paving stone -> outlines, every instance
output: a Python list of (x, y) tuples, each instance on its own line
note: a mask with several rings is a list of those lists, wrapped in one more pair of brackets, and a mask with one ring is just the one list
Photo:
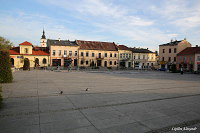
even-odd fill
[(152, 130), (147, 127), (143, 125), (140, 125), (142, 124), (135, 122), (137, 123), (132, 123), (118, 126), (102, 129), (101, 128), (101, 132), (106, 133), (142, 133), (147, 132)]

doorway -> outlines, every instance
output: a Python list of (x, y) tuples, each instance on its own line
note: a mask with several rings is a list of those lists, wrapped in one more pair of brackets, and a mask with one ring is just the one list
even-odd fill
[(97, 65), (98, 67), (101, 66), (101, 60), (97, 60)]

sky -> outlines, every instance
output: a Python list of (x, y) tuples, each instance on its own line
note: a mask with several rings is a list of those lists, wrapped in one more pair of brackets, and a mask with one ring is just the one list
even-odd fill
[(200, 0), (0, 0), (0, 35), (13, 42), (15, 46), (25, 41), (29, 41), (35, 45), (40, 45), (40, 40), (43, 28), (44, 28), (47, 39), (57, 39), (59, 38), (64, 40), (68, 39), (72, 41), (77, 39), (80, 40), (114, 42), (117, 44), (121, 44), (132, 47), (148, 48), (153, 51), (158, 50), (158, 45), (170, 42), (172, 40), (182, 40), (185, 38), (194, 46), (200, 44)]

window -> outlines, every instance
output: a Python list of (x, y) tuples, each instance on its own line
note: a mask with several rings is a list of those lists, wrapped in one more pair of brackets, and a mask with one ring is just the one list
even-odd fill
[(25, 54), (28, 54), (28, 48), (25, 48)]
[(96, 54), (92, 53), (92, 57), (96, 56), (94, 55)]
[(86, 57), (90, 56), (89, 55), (88, 51), (87, 53), (86, 51)]
[(52, 55), (55, 56), (56, 52), (57, 51), (53, 50)]
[(162, 57), (162, 61), (164, 61), (164, 57)]
[(117, 57), (117, 54), (115, 52), (114, 57)]
[(84, 62), (85, 61), (81, 60), (81, 64), (84, 64)]
[(86, 65), (88, 65), (88, 61), (86, 61)]
[(145, 59), (145, 55), (143, 55), (143, 59)]
[(140, 55), (138, 55), (138, 59), (140, 59)]
[(63, 53), (61, 52), (63, 51), (59, 50), (59, 56)]
[(72, 56), (72, 51), (69, 51), (69, 56)]
[(65, 49), (64, 51), (64, 55), (67, 55), (67, 51)]
[(12, 58), (10, 59), (12, 66), (14, 66), (14, 59)]
[(104, 56), (107, 57), (107, 53), (106, 52)]
[(186, 61), (186, 56), (184, 56), (184, 64)]
[(99, 53), (99, 58), (101, 58), (101, 53)]
[(112, 53), (110, 53), (110, 57), (112, 57)]
[(197, 61), (200, 61), (200, 56), (197, 56)]
[(169, 50), (169, 53), (171, 53), (171, 47)]
[(174, 57), (174, 62), (176, 62), (176, 57)]
[(134, 58), (135, 60), (135, 55)]
[(149, 63), (147, 63), (147, 66), (149, 66)]
[(115, 60), (114, 65), (117, 65), (117, 62)]
[(174, 48), (174, 52), (175, 54), (177, 50), (175, 49), (177, 48)]
[(122, 58), (122, 54), (120, 54), (120, 58)]
[(110, 61), (110, 65), (112, 65), (112, 61)]
[(151, 66), (153, 66), (153, 63), (151, 63)]
[(171, 61), (171, 57), (169, 57), (168, 59), (169, 63)]
[(75, 56), (79, 55), (78, 54), (76, 50), (75, 52)]
[(46, 64), (47, 62), (46, 58), (43, 58), (43, 64)]
[(128, 54), (126, 54), (126, 58), (128, 58)]
[(125, 58), (125, 54), (123, 54), (123, 58)]
[(165, 53), (165, 49), (163, 49), (163, 53)]
[(81, 56), (84, 56), (84, 54), (85, 53), (81, 52)]

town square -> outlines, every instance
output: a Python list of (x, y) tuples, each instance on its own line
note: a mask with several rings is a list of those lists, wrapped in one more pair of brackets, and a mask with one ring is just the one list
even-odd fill
[[(199, 105), (200, 95), (199, 83), (200, 75), (188, 74), (181, 75), (180, 73), (170, 73), (155, 71), (74, 71), (68, 72), (67, 70), (63, 71), (56, 71), (34, 70), (32, 71), (18, 71), (14, 73), (14, 81), (10, 84), (3, 84), (3, 91), (4, 103), (3, 108), (0, 112), (0, 132), (4, 133), (25, 132), (34, 133), (38, 132), (45, 133), (69, 133), (74, 132), (87, 133), (104, 132), (102, 133), (119, 132), (137, 133), (148, 132), (173, 132), (172, 128), (182, 127), (197, 128), (194, 132), (198, 133), (200, 128), (199, 120), (200, 118)], [(63, 94), (59, 93), (63, 90)]]
[(0, 0), (0, 122), (0, 133), (200, 133), (200, 0), (56, 0)]

